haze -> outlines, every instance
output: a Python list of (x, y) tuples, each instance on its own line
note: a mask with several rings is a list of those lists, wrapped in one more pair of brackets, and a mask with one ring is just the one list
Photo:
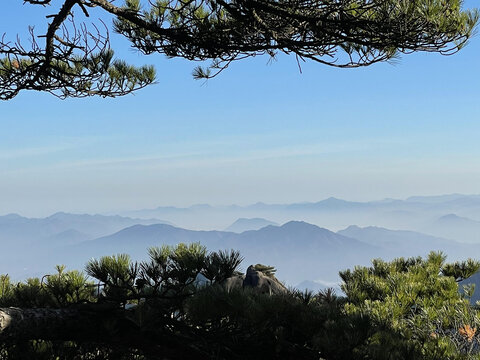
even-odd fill
[[(132, 52), (125, 42), (121, 55), (136, 63), (156, 63), (158, 70), (158, 84), (130, 96), (114, 99), (76, 99), (61, 101), (47, 94), (29, 92), (0, 105), (0, 214), (15, 212), (28, 216), (46, 216), (57, 211), (96, 213), (148, 208), (164, 205), (187, 206), (198, 203), (245, 205), (259, 201), (274, 203), (316, 201), (333, 196), (353, 201), (454, 193), (477, 193), (480, 180), (480, 147), (478, 143), (480, 102), (478, 55), (480, 51), (480, 39), (476, 36), (461, 52), (451, 57), (428, 54), (405, 55), (394, 64), (379, 64), (363, 69), (341, 70), (310, 63), (301, 63), (301, 74), (294, 58), (282, 57), (272, 63), (261, 57), (234, 64), (218, 77), (205, 83), (193, 81), (191, 72), (195, 64), (184, 61), (142, 56)], [(19, 3), (5, 5), (4, 18), (23, 8), (22, 24), (35, 23), (35, 14)], [(5, 19), (6, 32), (9, 39), (25, 31), (18, 23)], [(114, 37), (116, 44), (123, 45), (120, 39)]]

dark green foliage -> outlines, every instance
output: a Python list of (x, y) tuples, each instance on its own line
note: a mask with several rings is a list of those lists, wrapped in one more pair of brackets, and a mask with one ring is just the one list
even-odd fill
[(480, 323), (476, 310), (470, 307), (468, 300), (459, 294), (456, 277), (443, 275), (442, 268), (450, 269), (452, 265), (445, 264), (445, 256), (440, 253), (431, 253), (425, 261), (420, 258), (405, 259), (401, 258), (388, 263), (377, 259), (370, 268), (358, 267), (353, 271), (345, 271), (340, 274), (344, 283), (342, 287), (348, 300), (345, 309), (345, 315), (369, 318), (370, 324), (365, 342), (354, 350), (354, 354), (360, 358), (385, 359), (461, 359), (479, 351), (478, 346), (467, 346), (479, 340), (476, 332), (470, 337), (461, 334), (466, 329), (480, 329)]
[(265, 274), (265, 275), (270, 277), (274, 276), (274, 275), (276, 271), (275, 267), (261, 264), (257, 264), (253, 266), (254, 270), (260, 271)]
[(214, 349), (219, 359), (311, 359), (318, 357), (318, 351), (313, 347), (312, 335), (317, 333), (325, 318), (325, 312), (320, 304), (313, 300), (308, 304), (294, 294), (272, 295), (261, 294), (253, 290), (248, 290), (237, 289), (227, 293), (218, 287), (210, 287), (189, 300), (187, 306), (187, 315), (191, 323), (200, 327), (203, 336), (209, 347)]
[(456, 281), (460, 281), (465, 279), (477, 272), (480, 267), (480, 262), (470, 259), (466, 261), (453, 263), (444, 265), (441, 270), (442, 274), (446, 276), (450, 276), (456, 279)]
[(103, 284), (103, 291), (102, 295), (110, 300), (124, 303), (135, 294), (135, 281), (138, 271), (138, 264), (132, 264), (128, 255), (124, 254), (120, 254), (115, 256), (107, 256), (103, 257), (98, 260), (95, 259), (90, 261), (86, 266), (86, 270), (87, 274), (95, 278)]
[(87, 279), (84, 274), (78, 271), (65, 271), (65, 266), (56, 266), (57, 273), (52, 275), (46, 275), (42, 279), (34, 278), (29, 278), (23, 283), (12, 284), (8, 276), (2, 275), (0, 278), (0, 307), (7, 307), (12, 306), (26, 308), (54, 308), (65, 307), (71, 305), (92, 302), (96, 301), (95, 292), (96, 288), (95, 284)]
[[(341, 360), (346, 359), (397, 360), (410, 359), (435, 360), (478, 359), (480, 354), (480, 319), (477, 310), (469, 305), (467, 295), (460, 295), (456, 281), (459, 273), (464, 275), (476, 271), (478, 263), (470, 260), (464, 263), (446, 264), (444, 254), (432, 253), (426, 258), (400, 258), (389, 262), (374, 260), (371, 267), (358, 267), (341, 273), (345, 295), (339, 297), (330, 289), (316, 293), (293, 290), (277, 295), (262, 294), (254, 288), (234, 288), (228, 291), (221, 285), (229, 276), (236, 275), (242, 257), (235, 251), (209, 253), (199, 244), (185, 245), (149, 249), (150, 261), (133, 263), (127, 255), (117, 255), (90, 261), (86, 266), (87, 274), (98, 280), (99, 284), (88, 280), (83, 274), (57, 267), (57, 273), (41, 279), (29, 279), (24, 283), (12, 284), (6, 275), (0, 278), (0, 306), (49, 307), (107, 306), (115, 311), (119, 321), (103, 324), (105, 331), (117, 334), (121, 342), (108, 337), (101, 341), (82, 340), (60, 341), (31, 340), (20, 343), (0, 343), (0, 360), (21, 359), (135, 359), (139, 360), (158, 359), (316, 359)], [(272, 277), (275, 268), (257, 264), (254, 269)]]
[(212, 253), (206, 258), (205, 269), (200, 273), (207, 279), (213, 282), (217, 282), (219, 283), (232, 276), (236, 274), (236, 270), (239, 266), (243, 259), (238, 252), (232, 250), (229, 252), (225, 251), (221, 251)]

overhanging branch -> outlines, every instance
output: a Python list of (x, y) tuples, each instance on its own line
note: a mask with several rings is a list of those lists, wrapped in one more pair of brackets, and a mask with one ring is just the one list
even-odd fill
[[(170, 57), (180, 57), (194, 61), (213, 61), (208, 69), (198, 68), (194, 71), (195, 78), (210, 78), (224, 70), (233, 62), (253, 56), (266, 55), (273, 57), (278, 53), (293, 54), (298, 58), (336, 67), (359, 67), (393, 59), (400, 53), (407, 54), (418, 51), (436, 52), (449, 55), (461, 49), (471, 36), (480, 16), (476, 10), (464, 11), (454, 1), (434, 0), (400, 1), (392, 0), (150, 0), (148, 5), (136, 0), (127, 0), (123, 6), (115, 5), (113, 0), (64, 0), (47, 29), (44, 46), (39, 45), (31, 31), (32, 50), (26, 50), (17, 42), (12, 44), (3, 38), (0, 44), (0, 55), (5, 56), (0, 61), (0, 99), (11, 99), (21, 91), (30, 89), (49, 92), (59, 97), (118, 96), (127, 94), (151, 84), (155, 76), (153, 67), (132, 67), (121, 61), (115, 61), (110, 46), (108, 28), (88, 31), (85, 25), (75, 26), (73, 10), (77, 6), (85, 17), (89, 16), (88, 8), (99, 8), (114, 17), (113, 29), (128, 38), (134, 48), (145, 54), (160, 53)], [(25, 0), (32, 5), (51, 5), (51, 0)]]

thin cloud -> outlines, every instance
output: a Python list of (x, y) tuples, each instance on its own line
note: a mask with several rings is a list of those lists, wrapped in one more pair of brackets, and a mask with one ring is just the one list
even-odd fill
[(59, 153), (69, 150), (92, 146), (106, 140), (103, 138), (90, 136), (88, 137), (77, 137), (63, 138), (53, 144), (25, 147), (19, 147), (6, 150), (4, 149), (0, 149), (0, 160), (11, 160), (31, 158)]
[(14, 149), (6, 151), (4, 150), (0, 150), (0, 160), (13, 160), (23, 158), (33, 157), (37, 156), (48, 155), (54, 153), (63, 151), (71, 148), (71, 146), (63, 145), (59, 145), (55, 146), (45, 146), (25, 148)]

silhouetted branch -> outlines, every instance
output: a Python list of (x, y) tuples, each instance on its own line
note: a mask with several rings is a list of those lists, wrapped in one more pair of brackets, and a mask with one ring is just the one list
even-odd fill
[[(407, 54), (418, 51), (436, 52), (447, 56), (460, 50), (471, 36), (479, 17), (478, 10), (463, 11), (457, 2), (438, 0), (401, 1), (397, 0), (151, 0), (146, 4), (136, 0), (126, 0), (122, 7), (109, 0), (64, 0), (59, 12), (51, 16), (52, 20), (45, 35), (45, 46), (39, 46), (31, 30), (32, 49), (27, 51), (18, 42), (10, 43), (3, 38), (0, 44), (0, 54), (6, 57), (0, 61), (0, 99), (10, 99), (25, 89), (47, 91), (61, 98), (97, 95), (104, 96), (116, 96), (128, 94), (153, 82), (155, 76), (153, 67), (134, 68), (121, 61), (114, 61), (110, 46), (108, 28), (88, 32), (84, 23), (77, 29), (73, 20), (73, 9), (78, 5), (83, 15), (89, 17), (88, 9), (97, 7), (114, 17), (113, 29), (130, 40), (133, 47), (145, 54), (160, 53), (170, 57), (180, 57), (194, 61), (213, 61), (207, 68), (197, 67), (194, 71), (194, 78), (211, 78), (226, 69), (232, 62), (255, 56), (266, 55), (273, 58), (279, 53), (294, 54), (297, 59), (309, 60), (333, 67), (346, 68), (366, 66), (379, 62), (392, 60), (402, 53)], [(26, 0), (30, 5), (51, 5), (51, 0)]]

